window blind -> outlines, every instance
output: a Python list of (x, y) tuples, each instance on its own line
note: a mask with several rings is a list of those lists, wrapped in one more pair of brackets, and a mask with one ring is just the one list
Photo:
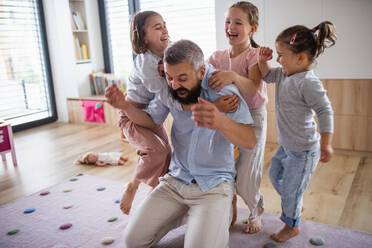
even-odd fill
[(10, 122), (14, 125), (22, 124), (50, 117), (55, 114), (52, 110), (46, 70), (44, 49), (41, 34), (38, 3), (36, 0), (1, 0), (0, 3), (0, 103), (0, 119), (6, 120)]
[(112, 50), (108, 52), (111, 56), (113, 71), (116, 75), (123, 78), (127, 78), (132, 67), (133, 62), (132, 49), (130, 39), (129, 29), (130, 23), (130, 19), (128, 1), (120, 0), (105, 0), (105, 9), (106, 21), (108, 37), (111, 49)]
[(134, 11), (152, 10), (160, 13), (166, 21), (171, 41), (176, 41), (180, 39), (189, 39), (197, 43), (203, 51), (206, 59), (215, 51), (216, 47), (215, 14), (215, 0), (205, 0), (201, 1), (195, 0), (131, 0), (127, 1), (123, 0), (105, 0), (105, 10), (104, 10), (110, 51), (108, 51), (110, 57), (113, 65), (113, 72), (122, 76), (127, 77), (131, 69), (133, 61), (132, 50), (129, 33), (130, 14), (129, 13), (130, 6), (134, 6)]
[(203, 51), (206, 60), (216, 49), (215, 0), (169, 0), (140, 0), (140, 10), (153, 10), (162, 15), (167, 25), (170, 38), (170, 40), (175, 41), (182, 39), (188, 39), (199, 45)]

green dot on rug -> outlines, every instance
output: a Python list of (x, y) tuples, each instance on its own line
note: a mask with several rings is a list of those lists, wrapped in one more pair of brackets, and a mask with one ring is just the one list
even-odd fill
[(117, 220), (119, 218), (115, 217), (112, 217), (107, 220), (109, 222), (113, 222)]
[(19, 232), (20, 230), (16, 228), (17, 229), (14, 229), (8, 232), (7, 234), (9, 235), (13, 235)]
[(317, 246), (321, 246), (325, 244), (325, 242), (322, 237), (312, 237), (309, 242), (314, 245)]

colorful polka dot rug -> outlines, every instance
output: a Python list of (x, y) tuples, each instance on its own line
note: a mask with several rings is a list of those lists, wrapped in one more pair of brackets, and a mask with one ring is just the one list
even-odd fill
[[(67, 248), (124, 247), (123, 233), (130, 217), (122, 213), (119, 208), (120, 200), (125, 184), (121, 182), (109, 180), (81, 173), (56, 185), (4, 205), (0, 206), (0, 248)], [(281, 228), (282, 224), (277, 215), (265, 213), (263, 217), (263, 229), (255, 234), (247, 234), (242, 231), (249, 213), (247, 209), (238, 208), (238, 220), (230, 232), (229, 248), (256, 247), (313, 247), (317, 246), (328, 247), (344, 247), (361, 248), (372, 247), (372, 234), (365, 233), (328, 225), (307, 221), (301, 221), (301, 234), (283, 244), (272, 241), (269, 236)], [(183, 247), (186, 224), (168, 233), (156, 246), (163, 248), (179, 248)], [(131, 214), (135, 212), (149, 191), (149, 187), (141, 184), (133, 203)]]

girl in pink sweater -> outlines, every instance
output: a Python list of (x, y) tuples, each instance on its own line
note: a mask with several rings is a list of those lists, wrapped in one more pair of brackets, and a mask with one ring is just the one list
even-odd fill
[[(258, 27), (258, 8), (249, 2), (242, 1), (233, 4), (229, 7), (225, 22), (225, 33), (230, 45), (229, 49), (217, 51), (209, 57), (209, 61), (217, 70), (214, 75), (210, 78), (209, 85), (217, 91), (228, 84), (234, 83), (238, 87), (240, 92), (247, 103), (254, 121), (253, 127), (257, 138), (257, 145), (251, 150), (243, 148), (239, 148), (239, 159), (237, 163), (237, 192), (243, 199), (250, 211), (250, 215), (248, 218), (248, 223), (245, 228), (245, 232), (250, 233), (256, 233), (262, 229), (262, 222), (261, 217), (263, 213), (263, 197), (260, 191), (265, 144), (266, 140), (267, 114), (266, 110), (267, 96), (266, 84), (262, 79), (257, 63), (258, 46), (254, 41), (252, 37)], [(234, 209), (233, 224), (236, 218), (236, 195), (234, 198)]]

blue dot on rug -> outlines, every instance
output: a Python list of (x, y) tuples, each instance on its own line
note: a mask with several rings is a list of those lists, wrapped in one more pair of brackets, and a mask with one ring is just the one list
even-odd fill
[(325, 244), (325, 242), (322, 237), (313, 237), (310, 239), (310, 243), (316, 246), (321, 246)]
[(9, 235), (13, 235), (19, 232), (20, 230), (16, 228), (17, 229), (14, 229), (8, 232), (7, 234)]
[(116, 204), (120, 203), (120, 199), (118, 199), (114, 201), (116, 202), (114, 203), (118, 203)]
[(71, 226), (72, 228), (72, 223), (66, 223), (62, 224), (59, 228), (62, 230), (69, 229)]
[(274, 243), (273, 243), (269, 242), (271, 243), (267, 243), (262, 247), (267, 248), (275, 248), (278, 246)]
[(37, 209), (33, 208), (29, 208), (25, 210), (24, 209), (24, 213), (28, 214), (33, 212)]
[(98, 186), (97, 191), (102, 191), (106, 189), (105, 187), (99, 187)]

